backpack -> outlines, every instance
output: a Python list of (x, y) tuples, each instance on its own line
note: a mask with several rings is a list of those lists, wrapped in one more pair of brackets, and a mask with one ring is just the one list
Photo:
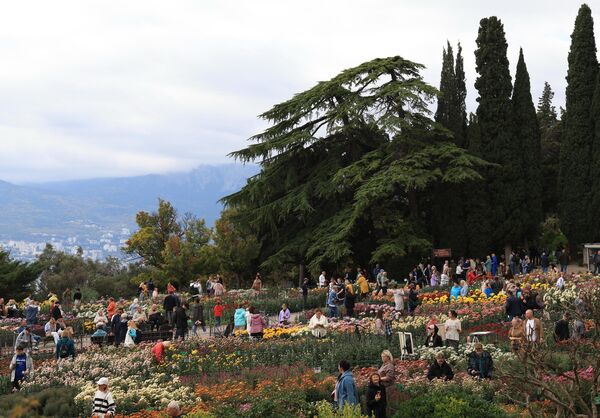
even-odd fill
[(69, 355), (69, 350), (68, 343), (66, 342), (61, 342), (61, 344), (59, 350), (59, 357), (62, 358), (67, 358)]

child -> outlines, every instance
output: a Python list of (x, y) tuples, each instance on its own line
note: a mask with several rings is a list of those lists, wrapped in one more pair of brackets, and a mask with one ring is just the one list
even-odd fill
[(33, 368), (33, 364), (31, 356), (26, 353), (23, 345), (18, 345), (16, 348), (16, 352), (12, 359), (10, 364), (11, 376), (11, 380), (13, 384), (13, 392), (20, 390), (20, 385), (23, 380), (32, 373)]
[(98, 389), (95, 393), (93, 404), (93, 408), (92, 417), (113, 417), (115, 413), (115, 405), (114, 400), (112, 394), (108, 389), (108, 380), (106, 377), (102, 377), (97, 381)]
[(221, 325), (221, 319), (223, 312), (223, 307), (221, 303), (220, 299), (218, 299), (214, 307), (214, 311), (215, 321), (217, 327)]

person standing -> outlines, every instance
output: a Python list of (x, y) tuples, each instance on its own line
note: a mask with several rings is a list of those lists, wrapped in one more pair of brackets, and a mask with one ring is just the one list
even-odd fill
[(195, 302), (192, 315), (192, 321), (193, 325), (192, 328), (192, 332), (196, 337), (197, 335), (198, 326), (202, 328), (203, 332), (206, 332), (206, 326), (205, 322), (204, 315), (203, 305), (200, 299), (200, 294), (194, 298)]
[(307, 305), (307, 300), (309, 288), (308, 283), (309, 283), (308, 278), (304, 278), (301, 288), (303, 300), (303, 310), (305, 310)]
[(398, 312), (403, 312), (404, 310), (404, 289), (400, 286), (402, 285), (396, 285), (394, 289), (393, 288), (392, 293), (394, 297), (395, 310)]
[(260, 273), (257, 273), (253, 282), (252, 286), (252, 290), (257, 294), (262, 290), (262, 282)]
[(492, 261), (492, 266), (491, 268), (492, 276), (496, 276), (498, 272), (498, 267), (499, 265), (497, 255), (496, 257), (495, 253), (492, 253), (491, 257)]
[(459, 341), (462, 330), (461, 325), (461, 321), (457, 319), (457, 314), (455, 310), (451, 310), (449, 313), (449, 319), (446, 320), (445, 325), (446, 346), (453, 347), (458, 351)]
[(81, 304), (82, 298), (82, 293), (80, 289), (81, 288), (76, 288), (76, 289), (73, 296), (73, 308), (76, 312), (78, 310)]
[(562, 319), (556, 322), (554, 332), (554, 338), (556, 342), (561, 342), (570, 340), (570, 335), (569, 316), (568, 312), (565, 312), (562, 317)]
[(101, 418), (114, 417), (116, 408), (112, 393), (108, 389), (108, 380), (106, 377), (102, 377), (97, 381), (98, 389), (95, 393), (93, 403), (92, 417)]
[(107, 309), (108, 319), (112, 321), (112, 317), (117, 313), (117, 305), (114, 299), (115, 298), (110, 297), (109, 300), (109, 304), (108, 302)]
[(187, 333), (188, 325), (187, 304), (184, 303), (177, 307), (175, 311), (173, 320), (176, 330), (175, 335), (175, 339), (179, 338), (180, 342), (184, 340)]
[(522, 317), (524, 309), (523, 302), (514, 294), (514, 290), (510, 290), (507, 292), (508, 296), (505, 303), (505, 312), (507, 316), (508, 321), (512, 321), (513, 318), (518, 317)]
[(548, 273), (548, 271), (550, 264), (548, 254), (544, 251), (541, 256), (540, 260), (540, 264), (542, 269), (542, 271), (544, 274)]
[(338, 365), (338, 370), (340, 374), (337, 381), (334, 394), (334, 400), (341, 409), (345, 404), (354, 405), (359, 404), (358, 397), (358, 393), (354, 379), (351, 371), (349, 362), (345, 360), (341, 360)]
[(252, 305), (249, 309), (249, 318), (248, 322), (249, 328), (249, 333), (251, 337), (261, 339), (263, 335), (263, 330), (266, 325), (264, 318), (260, 314), (255, 312), (255, 309)]
[(382, 384), (380, 375), (377, 373), (373, 373), (370, 377), (369, 383), (366, 394), (366, 411), (368, 417), (379, 418), (386, 418), (386, 410), (387, 406), (386, 389)]
[(114, 336), (114, 344), (117, 346), (122, 342), (121, 337), (121, 317), (123, 313), (123, 309), (119, 308), (116, 313), (112, 316), (111, 323), (111, 330)]
[(339, 290), (337, 286), (333, 286), (333, 288), (329, 290), (328, 295), (327, 301), (327, 305), (329, 310), (329, 317), (332, 318), (337, 317), (338, 314), (336, 300), (337, 302), (337, 291)]
[(13, 388), (12, 389), (13, 392), (20, 390), (20, 386), (23, 380), (30, 376), (33, 372), (33, 363), (32, 358), (25, 350), (24, 346), (20, 345), (16, 347), (16, 351), (12, 359), (9, 367), (11, 371), (11, 380)]
[(322, 288), (326, 286), (326, 272), (324, 271), (322, 271), (320, 276), (319, 277), (319, 287)]
[(57, 301), (56, 301), (53, 308), (51, 312), (51, 316), (56, 320), (58, 320), (63, 317), (61, 307), (59, 302)]
[(217, 299), (216, 303), (213, 309), (213, 312), (215, 320), (215, 326), (218, 327), (221, 325), (221, 321), (223, 313), (223, 306), (221, 303), (220, 299)]
[(419, 305), (418, 293), (415, 289), (415, 284), (410, 282), (409, 286), (408, 301), (408, 311), (409, 315), (413, 315), (415, 310)]
[(537, 318), (534, 317), (533, 310), (529, 309), (525, 313), (526, 319), (524, 325), (524, 330), (526, 341), (535, 346), (542, 342), (543, 342), (543, 330), (541, 321)]
[(171, 327), (174, 327), (173, 316), (174, 309), (178, 306), (179, 302), (178, 298), (172, 293), (174, 292), (169, 292), (167, 296), (163, 299), (163, 308), (165, 312), (166, 319)]
[(561, 271), (562, 273), (566, 273), (570, 258), (568, 253), (566, 249), (563, 249), (560, 254), (559, 258), (559, 262), (561, 267)]
[(35, 325), (37, 322), (37, 316), (39, 312), (39, 306), (36, 301), (31, 301), (27, 306), (25, 309), (26, 321), (27, 325)]
[(525, 336), (523, 322), (519, 317), (513, 317), (511, 324), (511, 328), (509, 329), (508, 336), (511, 343), (511, 349), (513, 353), (518, 353), (520, 350), (524, 340)]

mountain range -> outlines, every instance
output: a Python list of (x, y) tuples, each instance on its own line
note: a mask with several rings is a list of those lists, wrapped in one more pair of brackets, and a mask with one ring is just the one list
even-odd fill
[(34, 241), (46, 236), (63, 238), (89, 236), (91, 230), (120, 231), (124, 228), (132, 230), (136, 228), (135, 215), (140, 210), (152, 211), (157, 208), (158, 197), (170, 201), (180, 214), (188, 212), (205, 219), (208, 225), (212, 225), (219, 216), (222, 206), (218, 201), (223, 197), (240, 189), (250, 177), (259, 171), (256, 165), (223, 164), (219, 165), (204, 165), (187, 172), (128, 177), (33, 183), (18, 185), (0, 181), (0, 240), (15, 240)]

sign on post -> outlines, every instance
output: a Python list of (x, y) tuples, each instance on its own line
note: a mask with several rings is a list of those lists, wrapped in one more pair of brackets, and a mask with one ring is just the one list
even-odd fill
[(451, 249), (449, 248), (444, 248), (442, 249), (434, 249), (433, 252), (433, 256), (436, 258), (446, 258), (451, 257)]

